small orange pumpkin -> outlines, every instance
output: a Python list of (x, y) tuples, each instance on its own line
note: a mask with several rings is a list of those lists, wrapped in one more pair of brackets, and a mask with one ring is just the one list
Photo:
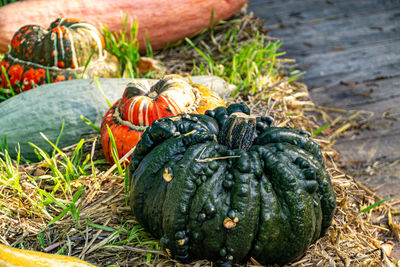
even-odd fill
[(136, 146), (146, 128), (152, 124), (152, 122), (163, 117), (172, 116), (183, 113), (189, 113), (204, 114), (205, 110), (213, 109), (220, 106), (225, 106), (224, 102), (220, 96), (205, 86), (197, 84), (189, 83), (180, 75), (172, 74), (174, 75), (168, 75), (153, 85), (148, 82), (144, 82), (140, 81), (129, 83), (121, 99), (116, 102), (104, 116), (101, 127), (101, 139), (103, 150), (108, 161), (112, 163), (114, 162), (112, 155), (112, 147), (107, 127), (109, 127), (114, 138), (119, 158), (123, 156)]

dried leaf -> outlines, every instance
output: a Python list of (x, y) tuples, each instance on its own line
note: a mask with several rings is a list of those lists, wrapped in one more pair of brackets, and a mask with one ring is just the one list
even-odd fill
[(145, 57), (140, 57), (137, 67), (140, 73), (146, 73), (150, 71), (157, 70), (162, 70), (162, 66), (160, 61), (151, 58)]
[(40, 168), (38, 168), (34, 170), (33, 175), (34, 176), (41, 176), (46, 174), (47, 172), (47, 171)]
[(391, 253), (394, 246), (394, 243), (392, 241), (388, 241), (384, 243), (383, 243), (380, 248), (386, 256), (390, 256)]

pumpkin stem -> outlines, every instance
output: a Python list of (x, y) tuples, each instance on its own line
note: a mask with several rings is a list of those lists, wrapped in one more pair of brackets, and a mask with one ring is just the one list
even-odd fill
[(251, 146), (256, 134), (256, 117), (240, 112), (237, 112), (230, 114), (229, 118), (227, 118), (220, 131), (217, 138), (219, 143), (224, 145), (231, 149), (236, 149), (238, 148), (247, 151)]

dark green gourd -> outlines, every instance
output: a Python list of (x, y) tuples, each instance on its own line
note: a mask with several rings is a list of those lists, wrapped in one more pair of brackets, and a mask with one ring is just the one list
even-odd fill
[(263, 264), (284, 264), (300, 258), (311, 244), (324, 234), (331, 223), (335, 207), (335, 196), (329, 176), (324, 167), (324, 160), (318, 144), (312, 141), (306, 132), (288, 128), (272, 127), (270, 117), (251, 117), (248, 107), (243, 104), (234, 104), (226, 108), (221, 107), (202, 115), (187, 114), (164, 118), (156, 121), (146, 130), (136, 148), (130, 164), (130, 202), (132, 210), (137, 219), (145, 229), (160, 239), (161, 244), (170, 256), (182, 262), (190, 262), (197, 259), (208, 259), (222, 266), (229, 266), (237, 262), (243, 262), (252, 257)]

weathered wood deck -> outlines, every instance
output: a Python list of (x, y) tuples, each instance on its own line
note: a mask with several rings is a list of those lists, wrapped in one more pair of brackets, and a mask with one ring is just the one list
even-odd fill
[(343, 163), (349, 168), (350, 173), (384, 197), (391, 196), (395, 199), (400, 200), (400, 31), (400, 0), (253, 0), (249, 0), (249, 8), (255, 15), (266, 19), (266, 26), (269, 30), (269, 35), (283, 40), (282, 50), (287, 52), (287, 57), (296, 59), (299, 67), (307, 71), (302, 81), (308, 85), (313, 100), (317, 105), (350, 110), (364, 110), (373, 112), (372, 118), (358, 130), (348, 132), (337, 141), (335, 148), (340, 152)]

